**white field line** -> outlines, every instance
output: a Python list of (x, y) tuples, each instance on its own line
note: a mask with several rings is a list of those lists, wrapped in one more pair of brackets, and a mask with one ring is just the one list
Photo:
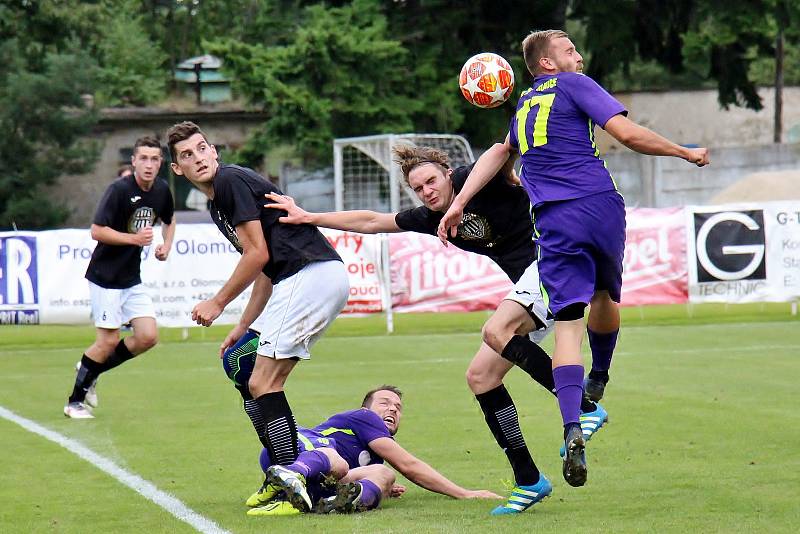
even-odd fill
[(17, 424), (27, 430), (59, 445), (108, 474), (115, 479), (157, 505), (178, 519), (190, 525), (199, 532), (206, 534), (229, 534), (213, 521), (193, 511), (177, 498), (160, 490), (152, 483), (118, 466), (111, 460), (93, 451), (79, 442), (56, 432), (48, 429), (33, 421), (20, 416), (5, 408), (0, 405), (0, 417)]

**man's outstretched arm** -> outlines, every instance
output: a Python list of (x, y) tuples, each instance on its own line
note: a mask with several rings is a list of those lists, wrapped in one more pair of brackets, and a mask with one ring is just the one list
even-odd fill
[(393, 439), (386, 437), (381, 437), (370, 442), (369, 447), (410, 481), (430, 491), (460, 499), (471, 498), (483, 498), (500, 499), (501, 497), (487, 490), (469, 490), (455, 484), (429, 465), (408, 452)]
[(635, 123), (623, 115), (618, 114), (608, 120), (603, 128), (621, 143), (632, 150), (640, 153), (649, 155), (678, 157), (702, 167), (710, 163), (708, 148), (689, 148), (681, 146), (646, 128)]
[(266, 195), (268, 202), (264, 207), (283, 210), (287, 211), (287, 215), (279, 218), (279, 222), (291, 224), (310, 224), (316, 226), (341, 230), (358, 232), (368, 234), (401, 232), (395, 221), (395, 213), (383, 213), (366, 210), (355, 210), (349, 211), (316, 213), (308, 212), (297, 206), (293, 198), (286, 195), (278, 195), (272, 192)]

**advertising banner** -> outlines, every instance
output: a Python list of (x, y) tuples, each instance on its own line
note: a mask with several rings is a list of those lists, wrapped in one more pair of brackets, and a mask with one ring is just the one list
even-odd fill
[(694, 302), (732, 302), (787, 301), (800, 298), (800, 202), (770, 202), (754, 204), (735, 204), (709, 207), (695, 206), (687, 209), (687, 234), (689, 238), (689, 278), (690, 300)]
[[(73, 324), (88, 324), (92, 323), (88, 284), (84, 275), (96, 243), (88, 230), (69, 229), (29, 233), (0, 233), (0, 324), (50, 323)], [(211, 297), (224, 285), (241, 257), (212, 224), (186, 224), (177, 226), (173, 247), (166, 262), (158, 261), (153, 254), (156, 245), (161, 242), (160, 227), (156, 227), (154, 244), (142, 250), (141, 279), (154, 301), (158, 324), (164, 326), (193, 326), (190, 315), (195, 304)], [(345, 312), (382, 311), (378, 262), (380, 245), (379, 237), (325, 230), (324, 234), (344, 260), (351, 283), (350, 298)], [(228, 305), (216, 324), (236, 324), (249, 298), (250, 290), (246, 290)]]
[(461, 250), (451, 245), (446, 247), (434, 236), (409, 232), (389, 235), (392, 304), (395, 312), (463, 311), (490, 310), (495, 308), (513, 286), (507, 276), (490, 258)]
[(623, 288), (621, 304), (625, 306), (652, 304), (686, 303), (688, 296), (685, 215), (683, 208), (658, 209), (639, 208), (627, 210), (626, 241), (623, 276)]

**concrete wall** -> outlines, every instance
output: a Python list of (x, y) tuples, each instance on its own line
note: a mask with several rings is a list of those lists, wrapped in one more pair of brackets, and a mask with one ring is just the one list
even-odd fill
[[(717, 90), (658, 92), (620, 93), (613, 95), (625, 105), (632, 120), (655, 131), (680, 144), (696, 144), (713, 148), (764, 145), (773, 143), (774, 89), (762, 87), (759, 91), (764, 108), (758, 112), (733, 106), (723, 111), (717, 102)], [(786, 87), (783, 94), (783, 142), (791, 144), (800, 142), (800, 87)], [(626, 149), (598, 128), (597, 141), (600, 149), (605, 153)]]
[[(156, 135), (166, 146), (165, 131), (174, 124), (186, 120), (194, 121), (206, 132), (212, 143), (232, 149), (241, 146), (252, 129), (266, 119), (264, 115), (237, 111), (197, 111), (182, 113), (162, 110), (140, 109), (117, 109), (106, 111), (91, 138), (103, 144), (99, 158), (92, 172), (81, 175), (67, 175), (60, 178), (59, 183), (50, 189), (50, 193), (61, 200), (70, 209), (71, 215), (65, 223), (66, 227), (88, 228), (98, 203), (108, 185), (116, 176), (116, 171), (121, 164), (131, 163), (121, 155), (121, 149), (130, 149), (137, 138), (146, 135)], [(190, 187), (182, 177), (171, 178), (177, 195), (186, 196)]]

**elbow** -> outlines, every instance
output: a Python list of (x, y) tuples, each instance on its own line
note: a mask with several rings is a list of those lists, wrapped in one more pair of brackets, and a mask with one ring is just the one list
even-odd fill
[(90, 234), (92, 239), (96, 241), (100, 241), (100, 228), (96, 225), (92, 225), (90, 229)]

